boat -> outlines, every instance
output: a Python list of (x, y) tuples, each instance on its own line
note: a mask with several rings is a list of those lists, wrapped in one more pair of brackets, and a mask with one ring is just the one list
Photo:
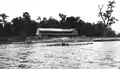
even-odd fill
[(60, 38), (61, 43), (53, 44), (49, 44), (46, 46), (71, 46), (84, 45), (92, 44), (94, 43), (86, 42), (88, 43), (84, 42), (74, 43), (69, 43), (67, 42), (68, 38)]
[(74, 46), (83, 45), (94, 44), (92, 43), (82, 43), (70, 44), (65, 44), (58, 43), (54, 44), (49, 44), (46, 46)]

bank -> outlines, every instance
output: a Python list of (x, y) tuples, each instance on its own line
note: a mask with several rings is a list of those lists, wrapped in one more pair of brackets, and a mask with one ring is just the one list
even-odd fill
[[(114, 37), (64, 37), (69, 39), (66, 40), (69, 42), (96, 42), (109, 41), (120, 41), (120, 38)], [(26, 43), (24, 41), (26, 40), (20, 37), (0, 37), (0, 44), (8, 44), (17, 43), (18, 42), (19, 43), (21, 42), (24, 43), (22, 42)], [(47, 43), (56, 42), (60, 42), (61, 37), (60, 37), (54, 38), (56, 37), (52, 38), (54, 37), (50, 38), (44, 38), (40, 39), (36, 37), (38, 36), (32, 36), (27, 38), (29, 38), (29, 40), (39, 43)], [(62, 38), (64, 38), (63, 36)]]

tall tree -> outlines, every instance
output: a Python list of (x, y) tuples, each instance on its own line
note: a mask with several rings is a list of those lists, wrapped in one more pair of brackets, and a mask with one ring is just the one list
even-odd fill
[(103, 7), (103, 4), (101, 8), (99, 4), (98, 6), (99, 10), (99, 16), (102, 18), (103, 22), (106, 26), (110, 26), (117, 21), (119, 20), (117, 19), (113, 16), (112, 15), (113, 9), (115, 6), (113, 5), (117, 2), (113, 1), (109, 1), (107, 7), (107, 9), (104, 13), (102, 10), (104, 6)]
[[(99, 4), (98, 6), (99, 10), (99, 12), (98, 16), (102, 18), (102, 21), (104, 25), (104, 29), (105, 28), (109, 27), (117, 21), (119, 20), (113, 16), (112, 17), (113, 9), (115, 6), (113, 5), (117, 2), (113, 1), (109, 1), (107, 7), (107, 9), (104, 13), (102, 10), (104, 6), (102, 4), (101, 8)], [(105, 32), (107, 30), (102, 31)], [(103, 35), (104, 37), (104, 32)]]

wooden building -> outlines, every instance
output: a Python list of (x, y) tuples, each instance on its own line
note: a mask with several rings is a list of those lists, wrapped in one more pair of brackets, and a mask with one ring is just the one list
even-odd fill
[(52, 28), (38, 28), (36, 34), (37, 35), (40, 37), (49, 37), (47, 36), (55, 37), (68, 36), (77, 36), (78, 34), (77, 30), (75, 29), (66, 29)]

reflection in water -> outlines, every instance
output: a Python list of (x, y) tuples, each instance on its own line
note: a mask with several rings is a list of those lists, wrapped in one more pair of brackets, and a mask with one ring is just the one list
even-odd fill
[(119, 56), (120, 50), (119, 52), (120, 46), (119, 48), (120, 42), (96, 42), (92, 45), (88, 45), (74, 46), (59, 46), (45, 47), (45, 44), (40, 43), (32, 44), (12, 44), (0, 45), (0, 69), (118, 69), (120, 65), (120, 54)]

